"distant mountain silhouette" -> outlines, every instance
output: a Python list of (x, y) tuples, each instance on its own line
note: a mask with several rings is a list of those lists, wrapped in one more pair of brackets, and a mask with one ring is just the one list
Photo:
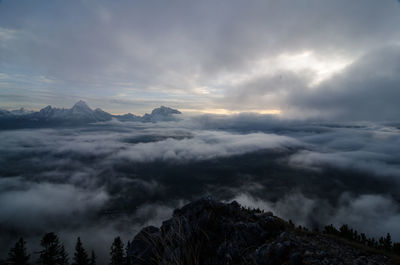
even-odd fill
[(60, 126), (71, 126), (82, 125), (91, 123), (108, 121), (115, 119), (122, 122), (150, 122), (173, 121), (177, 120), (174, 114), (182, 114), (178, 110), (163, 106), (155, 109), (150, 114), (146, 114), (142, 116), (138, 116), (130, 113), (122, 115), (113, 115), (98, 108), (92, 110), (85, 101), (80, 100), (71, 109), (59, 108), (54, 108), (49, 105), (37, 112), (31, 111), (27, 111), (23, 108), (16, 110), (9, 111), (0, 109), (0, 129), (43, 127)]

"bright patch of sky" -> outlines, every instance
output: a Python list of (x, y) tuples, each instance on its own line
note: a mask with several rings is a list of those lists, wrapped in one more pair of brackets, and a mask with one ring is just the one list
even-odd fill
[[(361, 95), (371, 95), (377, 104), (365, 109), (365, 117), (383, 109), (383, 113), (397, 113), (398, 107), (390, 105), (386, 99), (398, 96), (393, 88), (400, 80), (391, 74), (397, 71), (397, 63), (381, 65), (378, 58), (391, 54), (388, 58), (395, 58), (400, 52), (400, 32), (396, 26), (400, 24), (400, 8), (397, 1), (319, 1), (244, 1), (234, 0), (190, 2), (175, 0), (171, 2), (159, 1), (89, 1), (85, 0), (69, 1), (18, 1), (4, 0), (0, 4), (0, 108), (29, 108), (38, 109), (47, 105), (68, 107), (81, 98), (91, 105), (113, 113), (144, 113), (161, 104), (191, 112), (232, 114), (240, 112), (279, 113), (283, 115), (316, 113), (331, 116), (343, 110), (343, 99), (323, 105), (318, 102), (333, 89), (355, 93), (360, 86), (375, 90)], [(368, 85), (360, 82), (368, 78)], [(368, 68), (376, 66), (375, 73)], [(384, 81), (379, 76), (389, 77)], [(359, 100), (353, 96), (350, 100)]]

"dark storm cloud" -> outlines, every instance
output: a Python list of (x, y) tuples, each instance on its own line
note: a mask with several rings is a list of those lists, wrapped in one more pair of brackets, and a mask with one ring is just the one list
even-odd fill
[(328, 113), (333, 117), (337, 119), (348, 120), (397, 120), (400, 115), (400, 108), (397, 100), (400, 96), (400, 92), (399, 88), (400, 80), (398, 73), (400, 72), (400, 45), (384, 47), (370, 52), (359, 59), (345, 71), (311, 91), (303, 91), (297, 90), (295, 93), (291, 94), (290, 103), (301, 108)]
[[(0, 5), (0, 51), (3, 86), (8, 89), (6, 96), (14, 98), (15, 103), (2, 102), (10, 107), (22, 103), (21, 94), (18, 89), (29, 89), (24, 95), (45, 94), (61, 105), (67, 104), (57, 96), (64, 95), (70, 102), (79, 97), (102, 103), (107, 108), (132, 111), (153, 105), (151, 100), (160, 101), (185, 108), (225, 108), (245, 110), (252, 108), (251, 99), (257, 99), (257, 106), (280, 108), (284, 111), (292, 105), (284, 99), (298, 90), (305, 92), (304, 79), (308, 80), (311, 74), (306, 71), (296, 72), (297, 78), (291, 78), (292, 73), (285, 73), (286, 69), (276, 69), (284, 73), (283, 81), (278, 81), (281, 74), (251, 75), (247, 72), (264, 59), (271, 61), (256, 71), (274, 67), (276, 57), (285, 54), (297, 54), (309, 50), (328, 62), (335, 56), (355, 59), (373, 49), (398, 42), (399, 6), (396, 1), (262, 1), (203, 1), (199, 2), (173, 1), (82, 1), (68, 2), (40, 1), (42, 3), (5, 1)], [(119, 106), (119, 102), (128, 101), (134, 99), (143, 99), (141, 106)], [(245, 94), (247, 88), (252, 95), (239, 106), (236, 100)], [(232, 87), (232, 80), (239, 76), (247, 76), (246, 80)], [(25, 84), (17, 83), (18, 80), (28, 80)], [(36, 108), (40, 98), (36, 98)], [(302, 108), (306, 115), (308, 109)], [(19, 78), (14, 77), (17, 71)]]
[(260, 109), (266, 106), (270, 109), (281, 109), (286, 117), (298, 118), (302, 119), (311, 117), (330, 120), (363, 121), (396, 121), (400, 114), (400, 109), (398, 104), (400, 80), (398, 76), (400, 69), (400, 45), (386, 45), (366, 52), (342, 70), (310, 88), (309, 82), (314, 78), (312, 73), (287, 71), (280, 71), (250, 79), (231, 88), (228, 96), (219, 100), (220, 104), (228, 106), (249, 106)]
[(229, 106), (234, 109), (237, 106), (250, 106), (254, 108), (264, 109), (266, 105), (270, 109), (281, 109), (288, 111), (293, 107), (291, 104), (287, 103), (289, 98), (295, 93), (299, 91), (303, 91), (307, 86), (307, 78), (305, 77), (289, 71), (278, 71), (280, 72), (264, 75), (239, 84), (231, 88), (230, 93), (223, 98), (221, 104)]

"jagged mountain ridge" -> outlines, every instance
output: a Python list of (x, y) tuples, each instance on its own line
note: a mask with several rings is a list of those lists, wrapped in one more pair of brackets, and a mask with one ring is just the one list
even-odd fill
[(286, 264), (291, 265), (314, 264), (393, 264), (389, 257), (339, 240), (318, 232), (310, 233), (300, 229), (296, 229), (292, 224), (281, 219), (268, 212), (243, 208), (236, 202), (228, 204), (215, 201), (210, 198), (205, 198), (189, 204), (180, 209), (175, 210), (171, 219), (164, 221), (160, 228), (150, 226), (143, 229), (135, 236), (128, 251), (128, 257), (131, 265), (160, 264), (166, 265), (181, 264), (189, 265), (194, 264), (212, 265), (223, 264), (240, 264), (271, 265)]
[(31, 126), (38, 127), (52, 125), (78, 125), (97, 122), (109, 121), (113, 119), (123, 122), (131, 121), (134, 122), (149, 122), (172, 121), (176, 120), (175, 114), (182, 114), (178, 110), (163, 106), (155, 109), (150, 114), (146, 114), (142, 116), (138, 116), (130, 113), (123, 115), (113, 115), (99, 108), (92, 110), (84, 101), (80, 100), (70, 109), (60, 108), (54, 108), (49, 105), (37, 112), (27, 111), (22, 108), (18, 110), (9, 111), (0, 109), (0, 128), (15, 127)]

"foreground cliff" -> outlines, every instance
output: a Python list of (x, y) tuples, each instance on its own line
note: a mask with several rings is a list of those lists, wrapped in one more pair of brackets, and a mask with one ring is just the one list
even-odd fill
[(214, 201), (208, 198), (194, 202), (174, 211), (172, 218), (164, 222), (160, 229), (152, 226), (144, 228), (134, 239), (128, 252), (129, 259), (132, 265), (145, 264), (187, 264), (256, 264), (261, 265), (288, 264), (395, 264), (389, 257), (366, 248), (329, 236), (319, 233), (310, 233), (300, 229), (295, 229), (294, 226), (275, 216), (270, 213), (242, 208), (237, 202), (226, 204)]

